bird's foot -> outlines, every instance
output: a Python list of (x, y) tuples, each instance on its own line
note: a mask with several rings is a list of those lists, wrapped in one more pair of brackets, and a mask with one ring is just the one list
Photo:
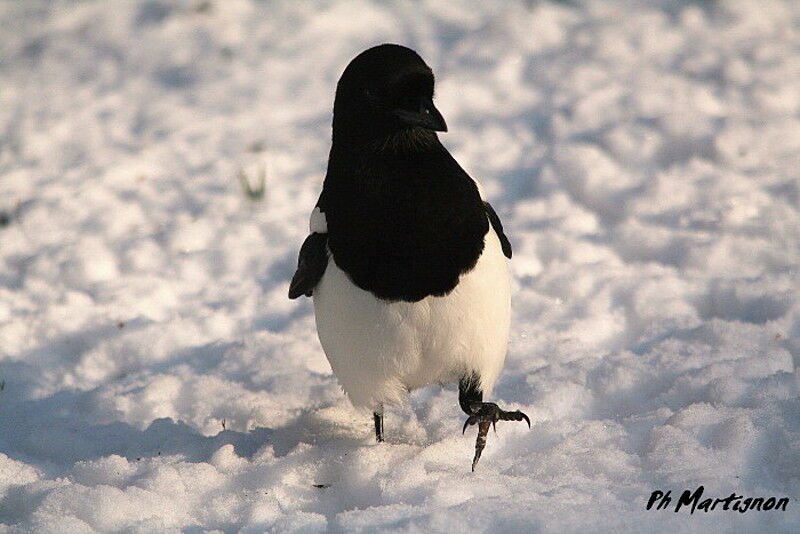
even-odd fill
[(496, 404), (487, 402), (475, 402), (469, 408), (472, 413), (465, 422), (462, 430), (462, 434), (466, 431), (467, 427), (476, 424), (478, 425), (478, 433), (475, 448), (475, 454), (472, 465), (472, 471), (474, 471), (484, 449), (489, 428), (491, 425), (496, 430), (496, 421), (526, 421), (530, 429), (531, 423), (527, 415), (518, 410), (511, 412), (505, 411), (499, 408)]

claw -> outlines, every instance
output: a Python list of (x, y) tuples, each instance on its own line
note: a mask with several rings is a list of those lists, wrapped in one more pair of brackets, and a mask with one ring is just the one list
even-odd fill
[(530, 429), (531, 427), (531, 423), (529, 417), (525, 414), (520, 411), (517, 411), (520, 415), (525, 421)]
[(478, 424), (479, 428), (475, 448), (475, 454), (472, 465), (473, 472), (479, 460), (486, 443), (486, 439), (490, 424), (496, 433), (496, 421), (525, 421), (531, 428), (531, 422), (527, 415), (518, 410), (511, 412), (503, 411), (495, 403), (475, 403), (470, 408), (473, 413), (467, 418), (462, 429), (462, 434), (464, 434), (468, 426)]

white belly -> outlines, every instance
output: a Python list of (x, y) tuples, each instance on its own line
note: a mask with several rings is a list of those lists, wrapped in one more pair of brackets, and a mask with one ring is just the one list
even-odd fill
[(510, 318), (510, 290), (508, 265), (495, 232), (490, 228), (485, 239), (485, 248), (475, 267), (463, 276), (454, 290), (444, 297), (428, 297), (416, 303), (382, 301), (354, 285), (343, 271), (331, 260), (313, 295), (317, 328), (321, 343), (336, 377), (355, 406), (373, 409), (383, 402), (388, 404), (401, 402), (410, 390), (430, 384), (457, 381), (466, 373), (477, 372), (484, 394), (488, 397), (503, 365), (506, 352)]

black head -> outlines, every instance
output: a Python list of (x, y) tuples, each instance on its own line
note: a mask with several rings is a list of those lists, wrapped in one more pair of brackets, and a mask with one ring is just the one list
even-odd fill
[(448, 131), (443, 117), (433, 104), (434, 78), (432, 71), (415, 51), (399, 45), (383, 44), (364, 51), (351, 61), (338, 82), (334, 106), (334, 138), (369, 140), (381, 139), (399, 132), (420, 128), (427, 131)]

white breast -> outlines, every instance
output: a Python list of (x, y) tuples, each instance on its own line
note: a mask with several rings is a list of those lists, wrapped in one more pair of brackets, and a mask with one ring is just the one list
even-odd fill
[(456, 381), (466, 373), (476, 372), (480, 376), (483, 393), (488, 397), (502, 367), (505, 358), (510, 318), (510, 290), (508, 264), (495, 231), (490, 228), (485, 238), (485, 248), (475, 267), (461, 278), (456, 288), (446, 296), (426, 298), (416, 303), (382, 301), (354, 285), (343, 271), (331, 260), (322, 279), (315, 289), (313, 297), (319, 338), (333, 370), (340, 383), (354, 405), (373, 409), (382, 403), (396, 403), (402, 401), (410, 390), (430, 384)]

